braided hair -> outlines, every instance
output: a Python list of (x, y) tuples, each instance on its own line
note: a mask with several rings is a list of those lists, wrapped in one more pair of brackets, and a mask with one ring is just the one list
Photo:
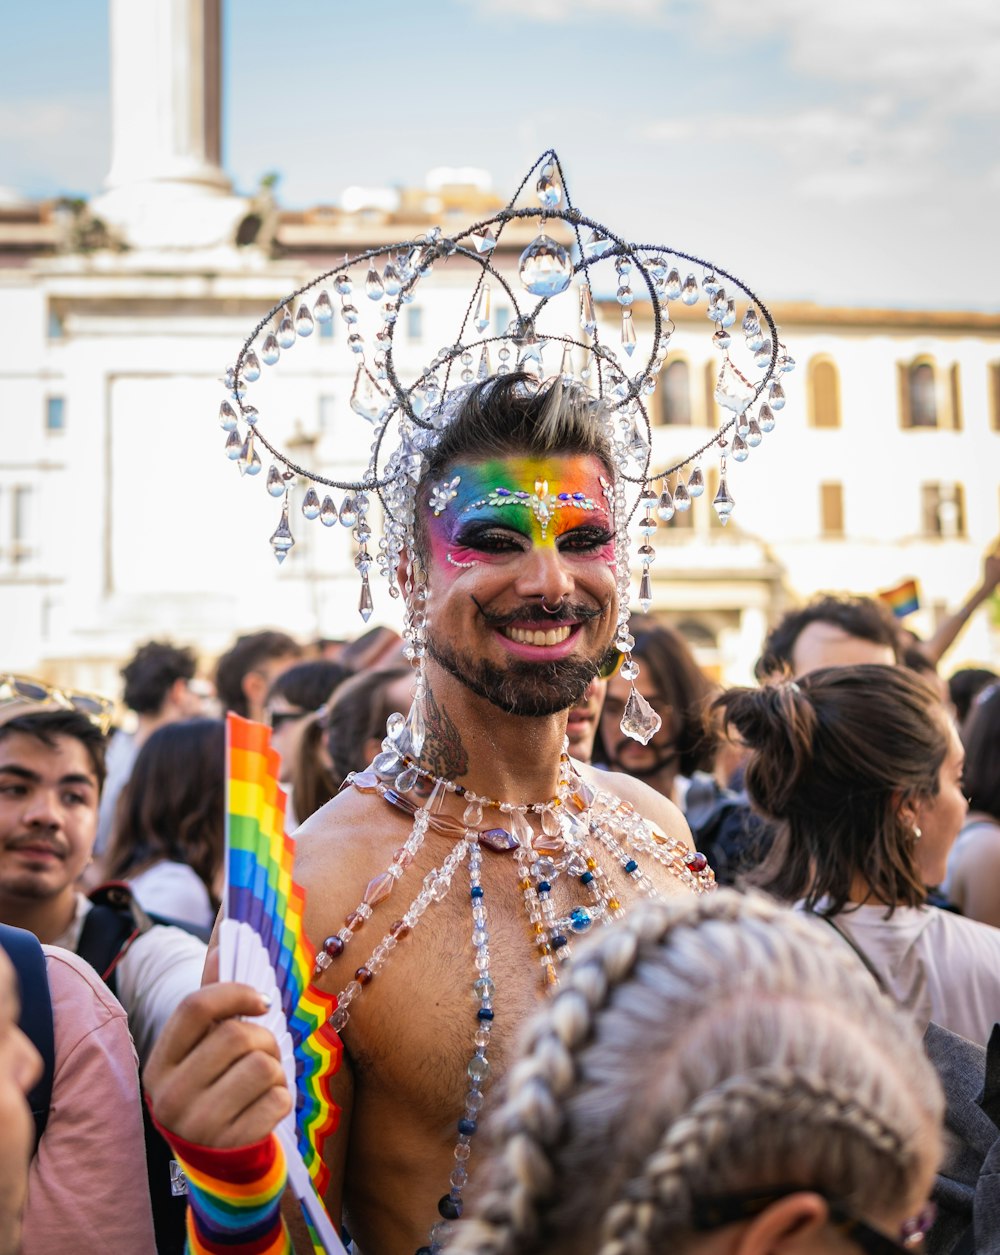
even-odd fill
[(912, 1026), (879, 991), (851, 952), (817, 922), (785, 910), (764, 897), (721, 890), (710, 896), (644, 905), (580, 950), (555, 997), (530, 1020), (491, 1122), (491, 1162), (484, 1166), (484, 1187), (447, 1248), (450, 1255), (552, 1255), (584, 1250), (601, 1255), (647, 1255), (680, 1248), (691, 1235), (693, 1200), (741, 1190), (800, 1185), (840, 1199), (861, 1215), (875, 1215), (911, 1198), (935, 1161), (943, 1104), (939, 1084)]

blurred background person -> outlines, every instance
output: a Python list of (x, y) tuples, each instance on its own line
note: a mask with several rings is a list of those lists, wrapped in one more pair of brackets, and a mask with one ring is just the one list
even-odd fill
[(121, 671), (124, 682), (123, 703), (137, 717), (134, 731), (117, 730), (109, 741), (106, 758), (107, 776), (102, 795), (94, 853), (102, 855), (110, 839), (118, 797), (129, 777), (138, 752), (151, 734), (158, 728), (173, 721), (193, 718), (203, 713), (205, 694), (195, 681), (198, 660), (193, 650), (163, 641), (150, 641), (140, 647)]
[(280, 781), (286, 793), (286, 826), (289, 831), (297, 825), (294, 795), (294, 776), (302, 738), (311, 717), (326, 705), (338, 686), (352, 673), (340, 662), (318, 659), (296, 663), (281, 673), (272, 684), (265, 700), (265, 717), (271, 729), (271, 744), (281, 757)]
[(712, 771), (714, 754), (714, 737), (706, 723), (706, 713), (715, 691), (701, 670), (683, 637), (672, 628), (658, 625), (636, 631), (632, 656), (641, 669), (634, 686), (650, 703), (662, 719), (661, 727), (645, 746), (623, 734), (620, 723), (632, 685), (615, 672), (608, 681), (600, 729), (600, 754), (595, 753), (595, 761), (606, 763), (610, 770), (634, 775), (683, 808), (687, 782), (696, 771)]
[(15, 971), (3, 945), (12, 930), (0, 924), (0, 1126), (4, 1133), (0, 1149), (0, 1255), (17, 1255), (21, 1248), (22, 1218), (27, 1191), (28, 1167), (33, 1152), (35, 1125), (28, 1096), (40, 1080), (42, 1073), (42, 1058), (18, 1025), (22, 1010), (20, 992)]
[(823, 667), (863, 664), (891, 665), (901, 661), (902, 642), (898, 623), (887, 607), (876, 599), (862, 596), (825, 594), (811, 600), (806, 606), (788, 611), (768, 633), (754, 672), (759, 681), (775, 675), (788, 674), (798, 677)]
[(225, 805), (225, 729), (222, 720), (202, 719), (169, 724), (153, 734), (140, 751), (130, 779), (122, 795), (105, 864), (107, 879), (128, 881), (140, 905), (148, 911), (210, 932), (220, 903), (223, 870)]
[(722, 890), (710, 896), (644, 905), (580, 947), (558, 991), (524, 1026), (500, 1105), (489, 1118), (489, 1159), (482, 1169), (486, 1187), (472, 1203), (447, 1249), (457, 1255), (573, 1255), (582, 1252), (646, 1255), (829, 1255), (850, 1251), (903, 1251), (931, 1222), (926, 1205), (941, 1152), (942, 1089), (914, 1031), (831, 934), (761, 898)]
[(867, 665), (829, 668), (755, 689), (732, 689), (716, 703), (751, 751), (744, 778), (753, 807), (776, 826), (775, 842), (755, 878), (767, 890), (829, 922), (924, 1031), (929, 1020), (984, 1046), (1000, 1013), (1000, 930), (926, 904), (927, 887), (943, 882), (948, 855), (966, 818), (967, 804), (962, 788), (964, 750), (951, 720), (927, 683), (904, 668)]
[(964, 787), (969, 803), (969, 812), (948, 858), (947, 873), (943, 888), (946, 899), (969, 918), (1000, 928), (1000, 681), (983, 689), (974, 701), (965, 729), (965, 753)]
[(1000, 675), (988, 668), (969, 667), (959, 669), (948, 678), (949, 697), (954, 710), (960, 733), (964, 737), (964, 726), (970, 714), (976, 697), (982, 690), (1000, 682)]
[(279, 675), (301, 659), (302, 651), (298, 643), (286, 633), (272, 629), (239, 636), (232, 646), (216, 662), (215, 685), (222, 712), (231, 711), (243, 717), (260, 722), (265, 722), (265, 699), (272, 685)]
[(589, 683), (579, 703), (569, 710), (568, 715), (566, 734), (569, 744), (569, 755), (582, 763), (591, 763), (607, 691), (608, 680), (600, 676), (595, 676)]
[(409, 665), (367, 671), (350, 677), (337, 688), (324, 715), (316, 719), (315, 738), (309, 729), (303, 737), (294, 787), (301, 822), (335, 795), (350, 772), (364, 770), (380, 750), (387, 719), (394, 711), (406, 715), (412, 702), (413, 670)]

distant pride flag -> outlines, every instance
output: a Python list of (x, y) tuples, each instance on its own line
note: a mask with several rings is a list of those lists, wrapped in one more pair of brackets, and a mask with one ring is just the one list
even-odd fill
[(328, 1022), (337, 1000), (310, 985), (315, 953), (302, 929), (304, 894), (293, 878), (294, 842), (284, 833), (285, 795), (278, 784), (280, 757), (271, 746), (269, 728), (229, 713), (226, 726), (226, 826), (223, 918), (219, 928), (220, 979), (244, 982), (271, 997), (270, 1010), (256, 1020), (274, 1033), (296, 1109), (275, 1129), (288, 1163), (289, 1181), (300, 1202), (317, 1251), (340, 1255), (345, 1251), (321, 1200), (329, 1176), (322, 1157), (323, 1143), (336, 1127), (339, 1112), (330, 1099), (329, 1082), (341, 1063), (342, 1045)]
[(877, 598), (889, 607), (895, 617), (903, 618), (921, 608), (917, 582), (913, 579), (909, 579), (890, 589), (879, 593)]

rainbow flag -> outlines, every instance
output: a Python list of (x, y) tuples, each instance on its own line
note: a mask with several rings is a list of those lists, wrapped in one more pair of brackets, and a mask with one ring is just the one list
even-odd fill
[(343, 1046), (328, 1022), (337, 999), (311, 985), (315, 953), (303, 930), (304, 893), (293, 879), (294, 843), (284, 830), (286, 797), (279, 784), (280, 757), (270, 744), (270, 729), (231, 713), (227, 715), (225, 885), (220, 940), (220, 979), (243, 981), (271, 995), (271, 1010), (258, 1021), (275, 1032), (290, 1088), (296, 1097), (295, 1112), (276, 1131), (285, 1151), (290, 1178), (311, 1229), (319, 1234), (317, 1250), (343, 1251), (337, 1238), (321, 1241), (323, 1231), (333, 1231), (320, 1199), (329, 1180), (322, 1153), (325, 1140), (336, 1128), (339, 1111), (330, 1098), (330, 1082), (340, 1065)]
[(920, 608), (920, 602), (918, 586), (914, 579), (909, 579), (892, 588), (879, 593), (877, 598), (888, 606), (894, 615), (899, 618), (903, 618), (916, 611)]

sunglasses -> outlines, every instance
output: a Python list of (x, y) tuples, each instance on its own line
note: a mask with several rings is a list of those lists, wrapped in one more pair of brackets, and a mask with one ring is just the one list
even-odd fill
[(822, 1191), (799, 1185), (738, 1193), (710, 1198), (695, 1199), (693, 1203), (693, 1222), (697, 1229), (707, 1230), (758, 1216), (774, 1203), (792, 1194), (804, 1191), (819, 1194), (826, 1199), (829, 1209), (829, 1224), (867, 1255), (912, 1255), (922, 1249), (924, 1238), (934, 1222), (936, 1211), (933, 1203), (927, 1203), (918, 1216), (905, 1221), (897, 1237), (892, 1237), (874, 1228), (852, 1214), (839, 1200), (828, 1198)]
[(276, 731), (286, 724), (303, 719), (309, 716), (311, 711), (275, 711), (270, 713), (269, 720), (269, 725), (272, 731)]
[(13, 674), (2, 674), (0, 678), (0, 707), (16, 703), (32, 703), (40, 705), (53, 705), (85, 715), (106, 736), (111, 726), (114, 709), (113, 701), (98, 694), (55, 686), (39, 679)]
[(599, 678), (607, 680), (613, 676), (621, 665), (624, 657), (619, 651), (614, 651), (598, 671)]

